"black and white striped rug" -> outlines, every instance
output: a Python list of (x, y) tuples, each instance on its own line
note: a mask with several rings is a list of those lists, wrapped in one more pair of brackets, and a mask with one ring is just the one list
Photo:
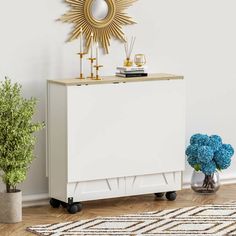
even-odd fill
[(183, 208), (150, 212), (146, 212), (138, 214), (128, 215), (113, 217), (103, 217), (92, 219), (72, 222), (44, 225), (38, 225), (27, 228), (27, 230), (38, 235), (47, 236), (64, 236), (75, 235), (92, 236), (96, 235), (103, 236), (137, 236), (141, 235), (145, 236), (168, 235), (175, 235), (179, 236), (196, 235), (208, 236), (212, 235), (216, 236), (223, 235), (236, 236), (236, 202), (219, 205), (207, 205), (196, 207)]

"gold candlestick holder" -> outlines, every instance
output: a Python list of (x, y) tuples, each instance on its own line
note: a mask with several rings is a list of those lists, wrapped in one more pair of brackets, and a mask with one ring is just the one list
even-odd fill
[(99, 70), (102, 66), (103, 68), (103, 65), (95, 65), (94, 67), (96, 70), (96, 76), (92, 79), (97, 80), (101, 80), (102, 79), (99, 75)]
[(91, 69), (90, 76), (87, 78), (91, 79), (95, 79), (95, 77), (93, 71), (94, 66), (93, 65), (95, 60), (96, 62), (96, 58), (88, 58), (88, 60), (90, 60), (91, 65)]
[(83, 74), (83, 61), (84, 55), (88, 54), (84, 52), (81, 52), (77, 54), (80, 56), (80, 75), (79, 79), (85, 79), (84, 75)]

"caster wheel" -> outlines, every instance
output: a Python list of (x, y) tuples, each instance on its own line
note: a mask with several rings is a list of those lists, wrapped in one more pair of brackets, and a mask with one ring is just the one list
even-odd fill
[(76, 204), (78, 208), (78, 212), (80, 212), (82, 209), (82, 203), (76, 203)]
[(61, 202), (61, 206), (64, 208), (67, 208), (68, 204), (64, 202)]
[(170, 201), (174, 201), (175, 200), (177, 196), (176, 192), (167, 192), (166, 194), (166, 198)]
[(60, 201), (56, 199), (52, 198), (50, 200), (50, 205), (54, 208), (59, 208), (60, 206)]
[(70, 214), (74, 214), (82, 210), (82, 204), (80, 203), (75, 203), (67, 206), (67, 210)]
[(155, 193), (155, 196), (158, 198), (162, 198), (164, 195), (164, 193)]

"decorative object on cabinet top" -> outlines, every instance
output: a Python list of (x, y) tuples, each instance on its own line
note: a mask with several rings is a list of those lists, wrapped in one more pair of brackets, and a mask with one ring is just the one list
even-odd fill
[(86, 48), (89, 49), (91, 42), (91, 38), (90, 36), (93, 32), (95, 42), (100, 42), (106, 53), (108, 53), (108, 48), (110, 45), (110, 41), (112, 36), (124, 42), (125, 41), (124, 34), (122, 30), (122, 25), (129, 25), (135, 23), (124, 11), (137, 0), (65, 0), (65, 2), (69, 4), (71, 9), (59, 19), (64, 22), (72, 23), (74, 24), (74, 28), (68, 40), (69, 41), (76, 39), (80, 36), (80, 28), (82, 28), (85, 34), (86, 43)]
[(131, 58), (131, 56), (133, 49), (136, 39), (137, 38), (132, 36), (130, 43), (129, 42), (129, 41), (126, 37), (125, 40), (124, 46), (125, 50), (125, 53), (126, 57), (123, 65), (126, 67), (130, 67), (133, 66), (133, 62)]
[(134, 58), (134, 63), (135, 63), (137, 67), (142, 67), (146, 64), (147, 60), (146, 62), (146, 56), (143, 54), (136, 54)]
[(148, 76), (147, 69), (146, 67), (140, 67), (134, 66), (136, 67), (117, 67), (117, 69), (116, 76), (120, 77), (124, 77), (128, 78), (133, 77), (144, 77)]
[(54, 83), (66, 86), (73, 86), (78, 85), (76, 86), (83, 85), (103, 84), (119, 83), (134, 82), (146, 81), (167, 80), (180, 80), (184, 79), (184, 77), (180, 75), (167, 74), (163, 73), (158, 73), (154, 74), (150, 74), (149, 76), (145, 77), (139, 77), (125, 78), (121, 78), (114, 76), (105, 76), (101, 79), (103, 80), (93, 80), (89, 79), (79, 80), (76, 78), (72, 79), (58, 80), (48, 80), (49, 83)]
[[(100, 65), (99, 62), (99, 45), (97, 42), (96, 49), (96, 57), (92, 56), (94, 55), (93, 49), (94, 39), (94, 35), (95, 34), (91, 33), (90, 38), (91, 38), (90, 51), (90, 56), (88, 59), (90, 62), (90, 76), (86, 77), (89, 79), (96, 80), (101, 80), (101, 78), (99, 75), (99, 69), (104, 66), (102, 65)], [(85, 78), (83, 71), (83, 63), (84, 55), (88, 54), (87, 53), (85, 47), (84, 49), (83, 40), (83, 30), (81, 26), (80, 33), (80, 51), (78, 54), (80, 57), (80, 75), (78, 79), (82, 80), (86, 79)], [(95, 67), (96, 74), (94, 77), (94, 69)], [(96, 65), (94, 65), (94, 61), (96, 61)]]
[(147, 67), (145, 66), (146, 64), (146, 58), (144, 54), (135, 54), (134, 60), (134, 64), (131, 58), (131, 57), (136, 39), (133, 35), (130, 41), (126, 38), (125, 37), (126, 42), (124, 43), (125, 55), (126, 57), (124, 61), (123, 66), (118, 66), (117, 69), (116, 76), (121, 77), (129, 78), (132, 77), (144, 77), (148, 76)]

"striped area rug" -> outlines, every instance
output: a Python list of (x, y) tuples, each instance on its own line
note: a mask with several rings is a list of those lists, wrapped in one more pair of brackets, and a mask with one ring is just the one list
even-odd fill
[(128, 215), (113, 217), (103, 217), (92, 219), (72, 222), (34, 226), (27, 228), (27, 230), (38, 235), (47, 236), (64, 236), (75, 235), (92, 236), (96, 235), (101, 236), (135, 236), (144, 235), (142, 236), (171, 235), (184, 236), (189, 235), (216, 236), (223, 235), (236, 236), (236, 202), (218, 205), (207, 205), (196, 207), (183, 208), (167, 210), (163, 210), (152, 212), (146, 212), (138, 214)]

